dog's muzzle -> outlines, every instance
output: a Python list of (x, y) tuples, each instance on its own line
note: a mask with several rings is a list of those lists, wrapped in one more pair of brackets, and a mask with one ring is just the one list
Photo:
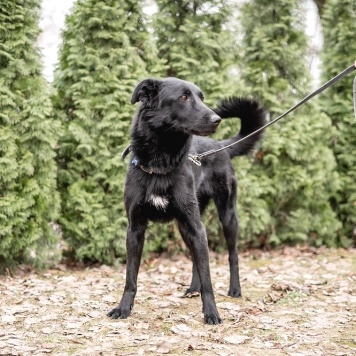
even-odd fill
[(211, 116), (210, 121), (217, 126), (218, 126), (221, 121), (221, 120), (220, 116), (219, 116), (215, 114)]

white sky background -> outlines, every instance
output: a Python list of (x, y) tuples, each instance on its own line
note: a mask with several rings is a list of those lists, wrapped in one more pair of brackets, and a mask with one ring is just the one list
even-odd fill
[(42, 32), (39, 38), (38, 43), (42, 53), (43, 69), (44, 76), (47, 80), (52, 81), (54, 68), (57, 63), (59, 46), (61, 42), (61, 38), (60, 34), (64, 26), (65, 15), (69, 12), (74, 0), (63, 0), (59, 1), (51, 0), (42, 0), (42, 13), (40, 21), (40, 25)]
[[(42, 30), (38, 43), (42, 53), (43, 66), (44, 66), (43, 72), (45, 77), (48, 81), (52, 81), (53, 77), (53, 72), (58, 60), (58, 52), (61, 41), (60, 34), (64, 27), (65, 16), (70, 10), (75, 0), (63, 0), (59, 1), (51, 0), (42, 0), (42, 14), (40, 22), (40, 26)], [(321, 48), (322, 42), (322, 33), (316, 6), (312, 0), (304, 0), (304, 5), (307, 9), (306, 24), (306, 32), (309, 38), (311, 51), (309, 58), (309, 64), (311, 72), (314, 78), (314, 84), (317, 85), (319, 80), (320, 66), (320, 61), (317, 54)], [(151, 14), (156, 11), (155, 5), (146, 7), (146, 12)]]

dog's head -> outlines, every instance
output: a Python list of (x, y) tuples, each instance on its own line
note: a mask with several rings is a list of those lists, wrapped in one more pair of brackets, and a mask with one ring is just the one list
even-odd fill
[(167, 78), (162, 80), (149, 78), (144, 80), (138, 84), (133, 93), (131, 103), (141, 102), (140, 109), (143, 115), (141, 115), (143, 120), (149, 120), (152, 125), (156, 127), (161, 126), (167, 127), (190, 134), (205, 136), (214, 133), (220, 122), (221, 118), (216, 113), (205, 105), (203, 101), (204, 97), (202, 92), (197, 86), (192, 83), (175, 78)]

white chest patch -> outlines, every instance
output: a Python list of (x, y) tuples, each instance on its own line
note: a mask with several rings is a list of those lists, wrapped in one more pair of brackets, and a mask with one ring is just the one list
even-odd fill
[(167, 207), (169, 203), (168, 199), (166, 197), (162, 196), (155, 195), (151, 194), (149, 198), (149, 202), (157, 208), (160, 209), (165, 210)]

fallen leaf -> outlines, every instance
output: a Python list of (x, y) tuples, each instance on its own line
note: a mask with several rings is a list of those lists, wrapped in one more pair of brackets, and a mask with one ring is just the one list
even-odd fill
[(139, 323), (135, 323), (134, 326), (135, 329), (140, 329), (138, 330), (145, 329), (147, 330), (149, 328), (149, 324), (148, 323), (140, 322)]
[(82, 326), (84, 322), (69, 322), (64, 324), (64, 327), (68, 329), (78, 329)]
[(23, 344), (23, 341), (18, 339), (10, 339), (6, 341), (9, 345), (11, 345), (18, 346)]
[(220, 302), (222, 303), (217, 303), (217, 307), (222, 309), (233, 310), (237, 311), (241, 309), (241, 308), (238, 304), (230, 302)]
[(281, 299), (283, 298), (283, 293), (271, 292), (272, 293), (268, 293), (263, 299), (263, 302), (266, 304), (271, 304), (275, 303)]
[(103, 297), (103, 301), (109, 303), (115, 303), (117, 302), (117, 298), (116, 298), (112, 296), (108, 295)]
[(257, 308), (251, 308), (253, 309), (249, 309), (247, 312), (250, 314), (254, 315), (258, 315), (262, 313), (261, 309)]
[(315, 285), (313, 286), (326, 285), (328, 282), (325, 280), (313, 280), (306, 282), (306, 285), (311, 285), (311, 286)]
[(181, 297), (184, 298), (193, 298), (200, 297), (200, 293), (198, 292), (193, 292), (185, 294)]
[(250, 339), (249, 337), (242, 335), (229, 335), (231, 336), (224, 337), (224, 341), (225, 341), (231, 344), (243, 344), (246, 340)]
[(31, 325), (36, 324), (42, 321), (41, 320), (40, 318), (33, 317), (29, 317), (25, 319), (24, 322), (25, 325)]
[(53, 331), (53, 329), (49, 327), (45, 327), (47, 328), (44, 328), (40, 331), (44, 334), (51, 334)]
[(1, 320), (3, 320), (1, 321), (5, 323), (9, 323), (11, 324), (16, 321), (16, 317), (11, 315), (4, 315), (5, 316), (2, 316)]
[(189, 336), (191, 335), (191, 328), (184, 324), (177, 324), (179, 325), (172, 326), (171, 329), (173, 332), (180, 335)]
[(71, 338), (67, 340), (69, 341), (76, 344), (85, 344), (85, 342), (78, 339), (75, 339)]
[(57, 346), (55, 344), (51, 343), (45, 343), (41, 345), (43, 347), (41, 348), (48, 349), (53, 349)]
[(142, 334), (134, 336), (134, 339), (140, 341), (147, 340), (149, 339), (149, 335), (145, 334)]
[(280, 291), (291, 291), (295, 290), (293, 286), (284, 284), (272, 284), (272, 286), (271, 286), (273, 290)]

